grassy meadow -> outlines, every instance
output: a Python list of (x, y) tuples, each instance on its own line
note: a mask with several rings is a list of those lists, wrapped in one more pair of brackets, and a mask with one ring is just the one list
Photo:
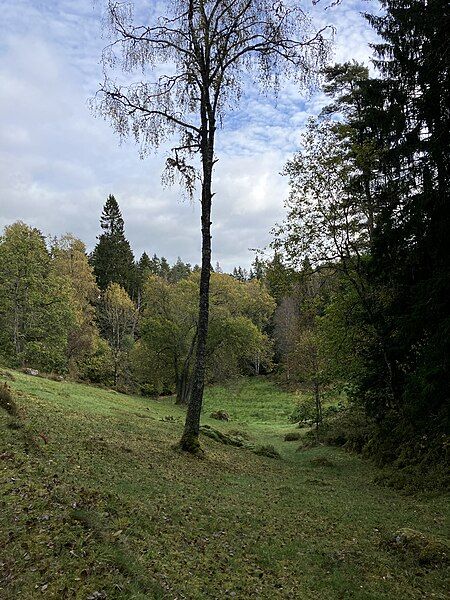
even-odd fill
[[(284, 435), (296, 429), (287, 421), (297, 398), (264, 379), (243, 379), (207, 390), (202, 422), (228, 433), (240, 435), (257, 444), (273, 444), (282, 459), (263, 458), (245, 449), (226, 446), (204, 436), (201, 441), (206, 452), (203, 459), (173, 451), (182, 431), (184, 412), (171, 398), (153, 399), (133, 397), (85, 385), (55, 381), (14, 372), (10, 384), (21, 415), (15, 419), (0, 408), (1, 525), (0, 530), (0, 597), (5, 600), (34, 598), (121, 599), (192, 599), (237, 598), (321, 600), (446, 599), (444, 567), (421, 565), (415, 558), (391, 549), (385, 544), (399, 528), (412, 528), (444, 541), (446, 505), (443, 497), (407, 496), (374, 483), (376, 472), (370, 463), (338, 449), (321, 447), (298, 451), (298, 442), (284, 442)], [(227, 410), (231, 421), (222, 423), (208, 417), (212, 410)]]

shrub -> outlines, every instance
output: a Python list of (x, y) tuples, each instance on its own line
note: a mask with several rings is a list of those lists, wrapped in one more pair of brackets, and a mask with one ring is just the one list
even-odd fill
[(277, 458), (277, 459), (281, 458), (279, 452), (275, 449), (273, 445), (262, 445), (253, 450), (254, 453), (261, 456), (265, 456), (271, 458)]
[(324, 421), (319, 429), (318, 434), (320, 441), (327, 444), (337, 446), (344, 446), (348, 449), (358, 452), (362, 452), (372, 435), (375, 428), (366, 415), (357, 407), (351, 406), (327, 417)]
[(304, 423), (310, 421), (314, 422), (316, 417), (316, 407), (314, 399), (312, 397), (308, 397), (299, 401), (289, 419), (291, 422), (295, 422)]
[(300, 433), (292, 432), (291, 433), (287, 433), (284, 437), (284, 441), (297, 441), (301, 438), (301, 434)]
[(111, 385), (113, 381), (113, 360), (111, 348), (106, 341), (98, 337), (94, 342), (91, 353), (85, 355), (78, 365), (79, 377), (82, 380), (104, 385)]
[(147, 397), (151, 397), (155, 398), (159, 396), (161, 392), (161, 391), (160, 387), (151, 383), (142, 383), (140, 386), (140, 392), (142, 396)]

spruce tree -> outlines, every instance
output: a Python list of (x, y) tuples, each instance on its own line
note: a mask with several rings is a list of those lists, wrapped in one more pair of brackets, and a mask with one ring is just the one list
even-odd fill
[(136, 270), (133, 253), (124, 233), (124, 221), (118, 203), (114, 196), (110, 195), (105, 203), (100, 220), (100, 224), (103, 232), (98, 238), (98, 242), (91, 256), (91, 261), (98, 284), (101, 290), (105, 290), (110, 283), (116, 283), (123, 287), (131, 297), (135, 297), (137, 284)]
[(252, 267), (250, 273), (250, 279), (254, 278), (261, 282), (264, 278), (264, 274), (265, 268), (264, 262), (257, 257), (259, 256), (256, 256), (253, 263), (252, 262)]
[(378, 301), (374, 303), (372, 313), (384, 327), (386, 344), (382, 351), (390, 357), (391, 397), (387, 399), (382, 382), (386, 379), (374, 350), (373, 358), (367, 360), (365, 377), (361, 383), (361, 390), (372, 410), (376, 410), (377, 418), (386, 420), (386, 438), (392, 438), (392, 423), (397, 422), (394, 456), (398, 450), (401, 434), (409, 445), (416, 435), (418, 449), (425, 439), (438, 438), (444, 425), (443, 410), (448, 401), (450, 374), (450, 248), (447, 237), (450, 220), (450, 208), (448, 200), (449, 178), (450, 74), (448, 59), (448, 38), (449, 6), (442, 0), (419, 1), (383, 0), (383, 15), (367, 17), (383, 41), (374, 46), (377, 59), (375, 63), (384, 78), (384, 111), (388, 124), (384, 151), (380, 158), (380, 175), (375, 196), (378, 211), (375, 225), (372, 257), (368, 267), (368, 277), (377, 291)]
[(182, 261), (179, 256), (176, 262), (171, 268), (168, 279), (172, 283), (176, 283), (183, 279), (187, 278), (191, 272), (191, 265)]

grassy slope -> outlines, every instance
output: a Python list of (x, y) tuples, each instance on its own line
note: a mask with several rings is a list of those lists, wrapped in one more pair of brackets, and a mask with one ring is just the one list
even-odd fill
[[(19, 430), (6, 427), (10, 417), (0, 410), (1, 527), (0, 541), (0, 598), (31, 598), (224, 598), (355, 599), (359, 600), (445, 598), (443, 570), (426, 571), (385, 549), (379, 542), (401, 527), (410, 527), (441, 536), (444, 522), (443, 498), (415, 499), (372, 484), (373, 473), (369, 464), (343, 452), (327, 448), (296, 452), (296, 444), (283, 442), (283, 434), (291, 429), (286, 420), (295, 399), (264, 380), (250, 380), (207, 391), (204, 421), (224, 430), (240, 429), (259, 443), (274, 443), (284, 457), (281, 461), (260, 457), (248, 451), (224, 446), (205, 437), (206, 459), (202, 460), (176, 453), (170, 448), (180, 436), (183, 414), (170, 398), (157, 400), (130, 397), (85, 386), (17, 375), (13, 386), (27, 426)], [(214, 409), (227, 409), (233, 420), (222, 425), (205, 417)], [(320, 456), (332, 462), (328, 467), (310, 461)]]

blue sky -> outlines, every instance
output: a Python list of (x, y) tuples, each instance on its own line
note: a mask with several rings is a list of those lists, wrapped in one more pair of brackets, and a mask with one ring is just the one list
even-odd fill
[[(106, 41), (101, 36), (101, 0), (2, 0), (3, 23), (0, 37), (0, 227), (19, 219), (42, 230), (44, 234), (58, 235), (71, 231), (92, 248), (99, 231), (99, 216), (107, 195), (113, 193), (119, 201), (125, 220), (127, 235), (137, 256), (144, 251), (164, 255), (172, 262), (179, 256), (192, 263), (200, 261), (199, 205), (183, 200), (178, 186), (165, 188), (160, 184), (165, 155), (164, 148), (142, 160), (132, 140), (121, 145), (108, 124), (92, 115), (87, 102), (97, 89), (102, 77), (99, 58)], [(279, 174), (285, 162), (297, 148), (300, 133), (308, 116), (319, 112), (324, 100), (319, 91), (307, 98), (290, 86), (280, 92), (278, 103), (250, 92), (242, 101), (219, 135), (218, 156), (214, 185), (216, 194), (213, 212), (213, 258), (227, 271), (239, 264), (248, 267), (252, 259), (250, 248), (263, 247), (270, 239), (269, 230), (283, 215), (283, 202), (287, 194), (287, 183)], [(336, 28), (333, 62), (354, 59), (368, 63), (371, 52), (368, 44), (375, 39), (374, 33), (360, 15), (361, 11), (376, 12), (379, 6), (376, 1), (345, 0), (327, 10), (322, 0), (315, 7), (309, 0), (302, 5), (310, 10), (318, 25), (331, 24)]]

